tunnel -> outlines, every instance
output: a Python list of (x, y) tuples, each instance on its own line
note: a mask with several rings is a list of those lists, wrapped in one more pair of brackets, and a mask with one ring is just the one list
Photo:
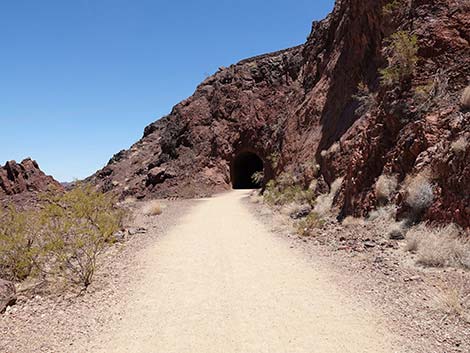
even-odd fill
[(261, 187), (261, 183), (256, 183), (252, 178), (253, 174), (257, 172), (264, 172), (264, 167), (262, 159), (256, 154), (252, 152), (242, 152), (237, 155), (233, 161), (231, 173), (232, 185), (234, 189), (253, 189)]

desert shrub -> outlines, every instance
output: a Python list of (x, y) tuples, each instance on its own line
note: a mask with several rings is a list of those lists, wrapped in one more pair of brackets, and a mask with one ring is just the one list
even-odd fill
[(455, 154), (459, 154), (465, 152), (467, 148), (469, 143), (467, 138), (465, 136), (461, 136), (455, 141), (451, 144), (451, 148), (452, 150)]
[(390, 43), (389, 47), (390, 51), (388, 58), (388, 66), (385, 68), (380, 70), (381, 80), (384, 85), (389, 86), (395, 85), (401, 82), (405, 79), (411, 76), (414, 72), (415, 67), (418, 60), (417, 54), (418, 50), (417, 40), (417, 36), (404, 31), (400, 31), (393, 34), (390, 39)]
[(403, 6), (403, 1), (398, 0), (394, 0), (390, 2), (383, 6), (382, 11), (383, 15), (389, 17), (396, 15)]
[(470, 109), (470, 86), (468, 86), (463, 90), (462, 94), (460, 102), (461, 102), (461, 106), (465, 109)]
[(321, 217), (329, 215), (331, 211), (333, 204), (334, 199), (341, 187), (343, 182), (343, 178), (338, 178), (331, 184), (329, 193), (320, 195), (316, 200), (315, 206), (314, 208), (314, 212)]
[(444, 312), (448, 315), (452, 315), (461, 317), (465, 320), (470, 323), (470, 293), (465, 288), (465, 286), (461, 285), (459, 286), (455, 286), (450, 288), (446, 286), (441, 286), (438, 290), (436, 294), (435, 299), (438, 308)]
[(362, 218), (355, 217), (351, 216), (347, 216), (342, 222), (342, 225), (347, 226), (365, 225), (365, 220)]
[(305, 190), (291, 174), (287, 173), (282, 173), (277, 180), (271, 180), (267, 183), (265, 191), (263, 195), (264, 199), (268, 204), (275, 205), (283, 205), (295, 203), (306, 203), (310, 204), (314, 202), (314, 191), (310, 189)]
[(277, 152), (273, 152), (275, 153), (270, 154), (267, 158), (271, 163), (272, 168), (276, 170), (279, 165), (280, 159), (280, 154)]
[(408, 231), (406, 239), (407, 241), (406, 250), (416, 252), (418, 256), (418, 263), (426, 266), (437, 267), (443, 267), (448, 266), (457, 267), (470, 268), (470, 243), (460, 236), (460, 230), (453, 224), (443, 227), (432, 227), (426, 224), (419, 224)]
[(414, 211), (418, 213), (427, 208), (432, 204), (434, 197), (433, 188), (430, 182), (428, 177), (424, 174), (419, 174), (412, 177), (407, 180), (406, 195), (406, 202), (412, 209)]
[(33, 212), (18, 211), (14, 206), (9, 206), (5, 211), (0, 210), (0, 277), (9, 280), (23, 280), (32, 273), (36, 259), (40, 254), (37, 242), (37, 233), (34, 227), (37, 218)]
[(391, 196), (396, 189), (398, 184), (396, 176), (385, 175), (381, 175), (378, 179), (375, 185), (375, 194), (378, 200), (384, 202), (389, 201)]
[(356, 114), (361, 115), (365, 114), (367, 112), (372, 110), (376, 107), (378, 103), (377, 99), (378, 95), (377, 93), (372, 93), (369, 88), (364, 82), (359, 82), (357, 89), (357, 93), (352, 97), (360, 103), (356, 110)]
[(369, 221), (394, 221), (396, 217), (397, 210), (397, 206), (395, 205), (387, 205), (389, 206), (380, 207), (370, 212), (367, 219)]
[(263, 182), (264, 178), (264, 173), (261, 171), (255, 173), (251, 176), (251, 180), (252, 180), (254, 184), (260, 185)]
[(143, 213), (146, 215), (151, 216), (155, 216), (160, 215), (163, 213), (163, 209), (161, 204), (157, 201), (155, 200), (148, 203), (148, 204), (144, 206)]
[(325, 223), (325, 222), (321, 217), (321, 216), (314, 212), (312, 212), (306, 217), (297, 223), (297, 231), (299, 235), (304, 236), (309, 236), (313, 230), (317, 228), (321, 228)]
[(48, 195), (44, 197), (45, 205), (41, 212), (42, 235), (44, 243), (43, 255), (47, 257), (43, 271), (58, 277), (62, 277), (85, 288), (90, 285), (96, 270), (98, 256), (104, 251), (108, 244), (114, 241), (112, 235), (122, 227), (124, 212), (115, 206), (116, 201), (112, 196), (96, 191), (91, 185), (81, 185), (62, 195)]
[(0, 213), (0, 275), (5, 278), (16, 280), (24, 280), (28, 275), (36, 274), (51, 278), (63, 278), (86, 288), (91, 283), (96, 269), (98, 256), (113, 239), (113, 234), (120, 229), (125, 215), (123, 210), (116, 207), (116, 201), (112, 196), (98, 192), (92, 186), (78, 185), (71, 191), (64, 193), (48, 193), (41, 196), (41, 209), (25, 212), (16, 210), (13, 206)]

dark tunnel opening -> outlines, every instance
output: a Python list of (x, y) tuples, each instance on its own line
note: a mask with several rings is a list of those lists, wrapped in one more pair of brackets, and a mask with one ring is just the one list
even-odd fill
[(262, 159), (254, 153), (250, 152), (242, 152), (236, 156), (232, 164), (231, 176), (232, 180), (232, 184), (234, 189), (251, 189), (260, 188), (262, 181), (256, 182), (252, 178), (255, 173), (260, 172), (264, 172), (264, 167)]

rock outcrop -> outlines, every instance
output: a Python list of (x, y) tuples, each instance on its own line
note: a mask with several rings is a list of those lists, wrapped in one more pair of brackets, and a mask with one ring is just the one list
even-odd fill
[(0, 167), (0, 200), (18, 200), (23, 199), (27, 200), (33, 195), (39, 192), (43, 192), (48, 190), (51, 188), (62, 190), (62, 186), (50, 176), (48, 176), (42, 172), (36, 161), (30, 159), (26, 159), (19, 163), (13, 161), (9, 161), (2, 167)]
[[(340, 216), (365, 214), (377, 205), (373, 186), (381, 174), (395, 174), (400, 184), (409, 175), (426, 171), (431, 173), (435, 197), (424, 217), (441, 222), (455, 221), (466, 227), (470, 226), (470, 142), (456, 153), (452, 145), (457, 139), (469, 139), (470, 113), (459, 105), (460, 97), (470, 78), (470, 26), (468, 2), (456, 0), (338, 0), (333, 11), (325, 20), (313, 23), (312, 32), (304, 45), (244, 60), (227, 68), (223, 68), (200, 84), (192, 96), (174, 107), (170, 114), (145, 128), (144, 137), (130, 148), (115, 155), (107, 166), (88, 179), (108, 191), (118, 192), (122, 197), (133, 195), (139, 198), (206, 195), (230, 188), (234, 162), (241, 153), (253, 152), (263, 160), (265, 181), (286, 172), (295, 175), (306, 184), (313, 178), (312, 165), (320, 164), (320, 178), (330, 184), (338, 177), (344, 177), (343, 187), (334, 202), (342, 209)], [(385, 87), (380, 82), (379, 69), (386, 66), (390, 34), (403, 30), (417, 36), (419, 49), (417, 68), (412, 76), (395, 87)], [(399, 189), (393, 196), (393, 201), (405, 209), (404, 197)]]

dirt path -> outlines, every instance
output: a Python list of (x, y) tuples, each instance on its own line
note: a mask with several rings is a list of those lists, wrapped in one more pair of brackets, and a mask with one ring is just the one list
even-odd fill
[(247, 191), (234, 191), (202, 202), (165, 236), (143, 252), (141, 260), (144, 271), (138, 286), (132, 290), (121, 320), (110, 328), (90, 347), (84, 347), (87, 352), (104, 352), (109, 353), (134, 352), (190, 353), (231, 352), (255, 353), (268, 352), (355, 352), (392, 352), (390, 335), (386, 331), (378, 314), (338, 290), (329, 277), (300, 257), (282, 240), (272, 236), (263, 224), (257, 221), (241, 201), (247, 195)]

